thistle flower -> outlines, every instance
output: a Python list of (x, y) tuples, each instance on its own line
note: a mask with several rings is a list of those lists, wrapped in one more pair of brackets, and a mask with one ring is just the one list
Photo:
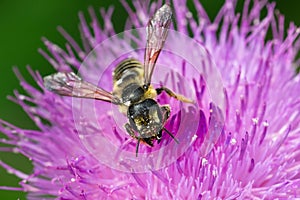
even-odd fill
[[(300, 155), (298, 139), (300, 135), (300, 99), (297, 93), (300, 89), (299, 76), (295, 75), (294, 66), (300, 62), (295, 58), (299, 48), (298, 29), (291, 23), (285, 38), (283, 16), (274, 12), (274, 4), (269, 4), (264, 1), (245, 1), (242, 14), (235, 14), (236, 1), (227, 0), (214, 20), (210, 20), (199, 2), (195, 0), (193, 5), (197, 11), (195, 17), (188, 9), (184, 0), (171, 2), (174, 8), (174, 29), (180, 33), (171, 32), (169, 39), (159, 61), (160, 66), (173, 66), (171, 72), (162, 71), (171, 67), (158, 67), (156, 73), (167, 76), (160, 76), (153, 82), (166, 84), (173, 89), (194, 97), (198, 104), (191, 106), (183, 105), (163, 95), (158, 100), (161, 104), (168, 103), (172, 106), (172, 115), (166, 127), (176, 133), (180, 143), (178, 147), (167, 135), (163, 136), (163, 142), (153, 148), (141, 146), (141, 153), (138, 158), (130, 157), (134, 149), (135, 142), (123, 133), (121, 127), (126, 118), (119, 115), (116, 107), (104, 106), (102, 102), (61, 97), (45, 89), (41, 75), (29, 69), (40, 88), (36, 89), (27, 83), (17, 71), (17, 74), (24, 89), (28, 92), (28, 96), (17, 93), (12, 100), (21, 105), (39, 128), (39, 130), (24, 130), (1, 120), (0, 129), (8, 138), (0, 141), (13, 147), (0, 149), (21, 153), (31, 159), (33, 164), (33, 174), (25, 174), (2, 162), (1, 166), (23, 179), (20, 183), (20, 188), (0, 187), (4, 189), (27, 191), (29, 199), (51, 198), (56, 199), (228, 199), (284, 199), (300, 197)], [(74, 68), (78, 70), (83, 79), (99, 85), (109, 91), (112, 85), (111, 74), (114, 66), (125, 57), (132, 55), (142, 61), (144, 52), (132, 47), (144, 48), (146, 36), (141, 28), (115, 36), (110, 20), (113, 10), (101, 11), (104, 22), (103, 29), (99, 26), (93, 9), (89, 9), (92, 21), (89, 27), (84, 17), (80, 15), (83, 50), (63, 29), (59, 29), (68, 41), (66, 51), (46, 39), (44, 41), (50, 55), (40, 49), (41, 54), (59, 71), (70, 71)], [(161, 2), (144, 5), (134, 2), (135, 12), (125, 1), (121, 1), (130, 15), (125, 29), (144, 27), (148, 16), (161, 6)], [(268, 14), (262, 18), (260, 12), (266, 8)], [(269, 29), (272, 33), (272, 39), (265, 39)], [(187, 40), (183, 34), (190, 35), (191, 39)]]

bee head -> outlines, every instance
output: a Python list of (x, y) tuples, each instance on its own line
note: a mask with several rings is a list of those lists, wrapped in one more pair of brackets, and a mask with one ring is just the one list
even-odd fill
[(145, 138), (149, 138), (156, 137), (162, 129), (163, 127), (163, 123), (162, 112), (159, 105), (158, 104), (155, 100), (151, 99), (145, 99), (145, 100), (139, 103), (130, 105), (128, 111), (128, 116), (130, 125), (139, 133), (139, 137)]

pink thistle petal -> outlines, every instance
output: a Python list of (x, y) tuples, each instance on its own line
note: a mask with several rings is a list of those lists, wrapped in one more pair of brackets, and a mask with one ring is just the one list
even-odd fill
[[(2, 167), (22, 179), (19, 187), (0, 186), (0, 189), (7, 190), (28, 192), (28, 199), (41, 199), (48, 196), (58, 199), (260, 199), (292, 199), (300, 196), (300, 152), (299, 147), (300, 125), (300, 79), (292, 67), (300, 62), (297, 56), (300, 46), (299, 36), (300, 30), (291, 22), (285, 37), (284, 16), (275, 10), (275, 2), (245, 0), (242, 14), (236, 14), (236, 0), (226, 0), (215, 19), (211, 21), (199, 1), (193, 3), (197, 11), (194, 17), (186, 5), (187, 0), (178, 0), (170, 3), (174, 10), (174, 20), (172, 28), (186, 35), (190, 33), (196, 45), (186, 47), (185, 40), (171, 34), (158, 63), (166, 68), (156, 68), (159, 78), (156, 84), (168, 84), (182, 93), (194, 95), (197, 106), (184, 107), (163, 93), (158, 100), (162, 104), (170, 104), (172, 109), (166, 128), (175, 133), (181, 143), (170, 149), (160, 150), (175, 142), (169, 135), (163, 135), (162, 143), (152, 148), (141, 145), (139, 158), (122, 157), (124, 152), (134, 153), (136, 141), (125, 134), (123, 129), (118, 126), (118, 120), (126, 119), (118, 116), (117, 109), (101, 102), (86, 101), (59, 96), (45, 89), (41, 75), (28, 67), (28, 71), (36, 82), (39, 88), (32, 87), (15, 68), (15, 72), (27, 96), (15, 91), (10, 100), (20, 105), (40, 130), (24, 130), (0, 119), (0, 130), (6, 137), (0, 140), (5, 145), (0, 151), (20, 153), (32, 160), (33, 173), (27, 174), (0, 161)], [(81, 38), (83, 49), (62, 27), (57, 28), (67, 41), (64, 49), (44, 38), (43, 39), (47, 52), (41, 49), (39, 51), (57, 71), (71, 72), (74, 68), (78, 70), (83, 79), (110, 91), (113, 85), (111, 77), (114, 68), (123, 58), (132, 57), (142, 60), (146, 37), (144, 30), (129, 31), (118, 37), (111, 22), (114, 10), (112, 6), (108, 10), (100, 9), (104, 24), (99, 23), (93, 8), (89, 8), (91, 23), (79, 12)], [(162, 5), (162, 0), (155, 3), (134, 1), (132, 8), (126, 1), (120, 0), (129, 16), (124, 29), (144, 27), (152, 14)], [(218, 84), (217, 75), (212, 71), (214, 65), (222, 78), (221, 89), (217, 91), (213, 90), (214, 83)], [(179, 58), (172, 54), (178, 49), (188, 53), (189, 58)], [(172, 160), (168, 165), (158, 168), (154, 168), (166, 160)], [(202, 71), (197, 74), (192, 68), (196, 65), (202, 66)], [(106, 155), (111, 165), (100, 159), (98, 155)], [(221, 98), (224, 108), (213, 101)], [(266, 36), (270, 29), (273, 37), (267, 41)], [(261, 16), (262, 9), (266, 9), (267, 13), (266, 17)], [(182, 143), (188, 144), (187, 149), (181, 150)], [(112, 148), (107, 148), (104, 141), (110, 142)], [(140, 165), (149, 171), (138, 171)], [(166, 74), (162, 69), (175, 70)], [(156, 157), (149, 159), (153, 153), (158, 152)], [(138, 50), (134, 49), (129, 41), (136, 45)], [(215, 92), (218, 98), (214, 98)]]

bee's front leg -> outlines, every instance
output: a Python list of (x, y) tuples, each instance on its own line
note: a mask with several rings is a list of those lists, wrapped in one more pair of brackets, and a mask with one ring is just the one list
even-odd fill
[(163, 118), (163, 122), (166, 122), (167, 120), (170, 116), (170, 111), (171, 113), (170, 106), (168, 105), (163, 105), (160, 107), (162, 112)]
[[(164, 105), (162, 106), (161, 107), (161, 111), (162, 109), (164, 124), (170, 116), (170, 111), (171, 113), (170, 106), (168, 105)], [(175, 138), (173, 134), (164, 127), (163, 128), (161, 131), (164, 130), (168, 134), (173, 138), (176, 143), (179, 143), (179, 141)], [(158, 142), (160, 142), (161, 134), (161, 132), (158, 135), (158, 139), (157, 137)]]
[(131, 125), (128, 123), (127, 122), (124, 126), (126, 130), (126, 131), (132, 138), (137, 139), (138, 139), (136, 135), (135, 136), (135, 132)]
[(174, 93), (173, 91), (165, 87), (161, 87), (156, 89), (157, 95), (161, 94), (164, 90), (170, 97), (172, 97), (180, 101), (187, 103), (194, 103), (194, 101), (182, 95)]
[(136, 136), (134, 130), (129, 123), (126, 123), (125, 126), (125, 128), (128, 134), (133, 138), (138, 140), (136, 147), (136, 157), (138, 156), (138, 152), (139, 146), (141, 139), (141, 138)]

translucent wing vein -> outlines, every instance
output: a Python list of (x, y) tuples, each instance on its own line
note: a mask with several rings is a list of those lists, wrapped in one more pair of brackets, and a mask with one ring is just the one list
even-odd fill
[(114, 103), (115, 104), (120, 104), (120, 100), (109, 92), (88, 82), (84, 81), (78, 76), (75, 73), (71, 72), (69, 73), (59, 72), (55, 74), (54, 74), (44, 77), (44, 85), (48, 90), (63, 96), (69, 96), (83, 98), (87, 98), (100, 100)]
[(147, 43), (145, 51), (144, 64), (145, 69), (144, 76), (144, 82), (147, 86), (151, 83), (151, 79), (156, 62), (159, 55), (163, 47), (166, 40), (168, 34), (168, 30), (170, 26), (171, 22), (172, 15), (172, 11), (169, 5), (166, 4), (160, 8), (153, 16), (149, 21), (147, 27)]

